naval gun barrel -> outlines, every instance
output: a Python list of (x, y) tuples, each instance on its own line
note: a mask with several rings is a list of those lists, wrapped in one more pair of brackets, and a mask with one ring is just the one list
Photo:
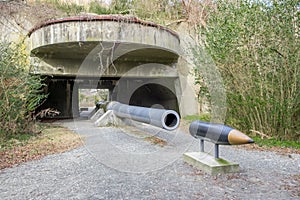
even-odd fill
[(216, 144), (225, 145), (238, 145), (243, 144), (254, 143), (254, 141), (249, 137), (243, 133), (231, 127), (221, 124), (220, 124), (205, 122), (198, 120), (197, 121), (193, 121), (190, 125), (189, 130), (190, 133), (193, 137), (198, 138), (209, 141)]
[(112, 110), (115, 115), (121, 118), (127, 118), (136, 121), (149, 124), (158, 127), (165, 129), (169, 131), (175, 130), (179, 126), (180, 118), (177, 112), (173, 110), (169, 110), (153, 108), (149, 108), (136, 106), (132, 106), (124, 104), (117, 102), (110, 102), (107, 106), (107, 110)]

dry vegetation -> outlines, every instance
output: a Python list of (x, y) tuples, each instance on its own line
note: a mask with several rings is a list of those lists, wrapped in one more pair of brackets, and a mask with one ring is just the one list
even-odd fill
[(82, 138), (78, 135), (72, 132), (66, 128), (50, 125), (45, 129), (43, 130), (41, 134), (32, 137), (28, 140), (22, 141), (13, 139), (8, 143), (4, 146), (0, 146), (0, 169), (11, 167), (18, 164), (32, 160), (39, 159), (47, 155), (65, 152), (80, 146), (84, 144), (83, 143)]
[(66, 15), (61, 11), (48, 4), (43, 3), (27, 4), (23, 2), (19, 1), (1, 2), (0, 0), (0, 7), (1, 11), (0, 18), (0, 25), (2, 25), (13, 33), (26, 34), (34, 25), (50, 19), (61, 17)]
[(291, 154), (300, 154), (300, 149), (293, 148), (289, 147), (285, 147), (271, 146), (261, 146), (257, 144), (246, 144), (248, 145), (236, 146), (238, 148), (244, 148), (248, 150), (265, 151), (269, 151), (277, 153), (281, 155), (289, 155), (287, 156), (291, 157)]

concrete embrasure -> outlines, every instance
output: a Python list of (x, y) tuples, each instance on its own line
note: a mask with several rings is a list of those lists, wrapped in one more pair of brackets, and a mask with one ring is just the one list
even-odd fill
[(228, 173), (234, 173), (239, 172), (239, 164), (219, 158), (215, 158), (211, 155), (207, 153), (203, 152), (188, 152), (183, 155), (184, 157), (185, 162), (186, 162), (201, 170), (208, 173), (212, 175)]

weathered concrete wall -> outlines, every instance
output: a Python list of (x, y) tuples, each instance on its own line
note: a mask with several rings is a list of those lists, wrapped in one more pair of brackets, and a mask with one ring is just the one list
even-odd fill
[(198, 114), (201, 112), (208, 112), (208, 108), (206, 102), (200, 105), (198, 99), (198, 94), (200, 89), (200, 85), (196, 85), (195, 82), (194, 70), (197, 68), (199, 69), (200, 66), (196, 66), (194, 60), (194, 54), (193, 52), (196, 45), (199, 45), (199, 38), (197, 38), (199, 34), (193, 29), (192, 29), (188, 23), (183, 22), (176, 26), (175, 29), (178, 33), (181, 41), (180, 45), (181, 47), (182, 53), (178, 60), (177, 67), (180, 82), (178, 84), (181, 89), (182, 93), (179, 98), (181, 102), (180, 104), (183, 116), (190, 115)]
[[(35, 73), (40, 74), (60, 76), (79, 76), (102, 77), (121, 77), (125, 75), (129, 76), (164, 77), (178, 77), (177, 70), (173, 67), (175, 67), (174, 58), (169, 61), (167, 57), (165, 60), (158, 58), (145, 57), (139, 58), (138, 54), (134, 60), (135, 53), (130, 55), (126, 54), (116, 60), (107, 62), (108, 61), (102, 62), (99, 58), (95, 53), (95, 56), (89, 55), (95, 59), (89, 58), (82, 59), (62, 58), (57, 59), (51, 58), (44, 58), (43, 60), (35, 58), (32, 59), (32, 63), (35, 67), (34, 69)], [(153, 53), (155, 51), (148, 50), (144, 51), (142, 50), (145, 54), (143, 55), (147, 55), (147, 51)], [(104, 55), (102, 59), (109, 58)], [(136, 68), (135, 71), (131, 69)], [(163, 51), (161, 55), (164, 55)]]
[(189, 63), (187, 61), (184, 57), (180, 57), (177, 64), (178, 68), (179, 80), (177, 84), (176, 85), (180, 108), (181, 114), (183, 116), (191, 115), (195, 115), (199, 113), (199, 106), (197, 98), (195, 82), (193, 77), (192, 76), (193, 66)]

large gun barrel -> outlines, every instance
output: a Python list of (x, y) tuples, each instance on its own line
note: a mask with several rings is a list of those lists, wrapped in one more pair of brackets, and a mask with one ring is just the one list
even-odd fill
[(220, 124), (205, 122), (198, 120), (191, 123), (189, 129), (190, 134), (194, 137), (210, 141), (216, 144), (225, 145), (235, 145), (252, 143), (254, 142), (251, 138), (239, 131), (231, 127), (221, 124)]
[(124, 104), (117, 102), (110, 102), (107, 107), (107, 110), (113, 110), (113, 113), (117, 116), (121, 118), (126, 118), (145, 123), (165, 129), (170, 131), (174, 130), (179, 127), (180, 118), (177, 112), (170, 110), (161, 109), (153, 108), (149, 108), (136, 106), (132, 106)]

